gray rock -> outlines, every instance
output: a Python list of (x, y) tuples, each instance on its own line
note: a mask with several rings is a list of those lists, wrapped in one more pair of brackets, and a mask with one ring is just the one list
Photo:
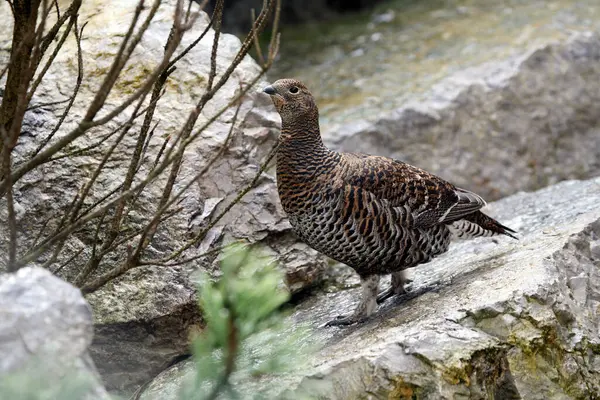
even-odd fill
[[(26, 267), (13, 274), (0, 275), (0, 397), (8, 398), (12, 384), (20, 383), (19, 394), (33, 396), (27, 398), (38, 398), (42, 390), (56, 395), (78, 393), (88, 399), (100, 399), (108, 397), (88, 352), (92, 340), (93, 332), (91, 309), (78, 289), (54, 276), (46, 270), (35, 267)], [(66, 392), (68, 385), (79, 385), (86, 384), (76, 392)], [(28, 375), (30, 380), (19, 380)]]
[[(210, 257), (175, 268), (147, 266), (136, 268), (87, 297), (95, 313), (96, 335), (90, 351), (110, 390), (131, 390), (155, 374), (174, 357), (188, 350), (189, 333), (203, 327), (195, 293), (194, 275), (199, 269), (219, 274)], [(238, 191), (248, 184), (276, 141), (279, 118), (267, 96), (252, 92), (243, 101), (229, 150), (189, 192), (179, 205), (183, 208), (160, 227), (144, 258), (159, 258), (184, 244), (237, 195)], [(203, 243), (188, 250), (183, 257), (193, 257), (221, 244), (237, 240), (264, 242), (267, 251), (286, 261), (286, 282), (293, 293), (304, 291), (320, 283), (326, 259), (304, 245), (294, 241), (278, 200), (272, 170), (262, 175), (258, 186), (247, 194), (211, 232)], [(25, 250), (49, 216), (61, 215), (102, 158), (100, 153), (50, 162), (24, 176), (14, 188), (19, 230), (20, 251)], [(79, 13), (81, 24), (87, 20), (83, 43), (85, 78), (72, 110), (57, 138), (66, 133), (82, 116), (104, 76), (128, 25), (137, 1), (84, 2)], [(179, 62), (157, 107), (156, 116), (160, 123), (150, 144), (144, 168), (152, 165), (165, 137), (178, 131), (205, 88), (214, 33), (210, 31), (197, 47)], [(110, 109), (132, 92), (160, 58), (170, 29), (175, 0), (164, 0), (151, 26), (107, 101), (106, 109)], [(230, 108), (188, 148), (176, 185), (176, 190), (189, 181), (212, 157), (224, 142), (232, 124), (235, 108)], [(70, 36), (40, 86), (34, 104), (62, 100), (72, 93), (77, 65), (74, 39)], [(61, 106), (37, 108), (27, 113), (22, 136), (14, 153), (14, 162), (18, 165), (32, 153), (58, 120), (63, 110)], [(90, 195), (89, 204), (100, 199), (123, 180), (135, 144), (137, 125), (114, 153), (115, 162), (101, 174)], [(95, 228), (93, 223), (78, 231), (68, 240), (60, 257), (53, 269), (72, 256), (76, 262), (60, 271), (60, 277), (71, 281), (90, 257)], [(251, 57), (246, 57), (223, 88), (207, 105), (198, 121), (197, 128), (233, 99), (241, 82), (249, 82), (261, 70)], [(160, 179), (143, 193), (125, 223), (123, 228), (139, 229), (155, 209), (166, 179)], [(240, 48), (240, 41), (236, 36), (224, 34), (220, 39), (216, 71), (224, 71)], [(70, 146), (69, 151), (81, 149), (124, 122), (131, 112), (129, 108), (112, 123), (94, 130)], [(120, 249), (108, 255), (92, 278), (118, 265), (126, 254), (127, 243)], [(182, 47), (194, 40), (208, 23), (208, 16), (201, 14), (199, 21), (185, 36)], [(0, 49), (9, 48), (12, 35), (12, 25), (0, 23)], [(4, 200), (0, 199), (0, 226), (6, 226), (7, 215)], [(6, 249), (8, 242), (7, 230), (0, 231), (0, 252)], [(0, 14), (9, 15), (8, 3), (0, 2)], [(7, 61), (7, 53), (0, 52), (0, 64)], [(38, 261), (43, 264), (49, 255), (45, 254)], [(0, 261), (0, 271), (5, 267), (3, 257)], [(279, 240), (286, 236), (285, 244)]]
[[(293, 324), (308, 323), (315, 327), (309, 341), (325, 343), (322, 350), (310, 356), (310, 369), (275, 379), (272, 398), (298, 398), (302, 394), (312, 398), (343, 399), (363, 398), (476, 399), (588, 399), (600, 392), (600, 301), (600, 263), (591, 250), (600, 236), (600, 178), (587, 181), (569, 181), (532, 193), (520, 193), (489, 205), (488, 212), (519, 232), (519, 241), (503, 238), (481, 239), (456, 243), (449, 252), (430, 263), (410, 270), (418, 297), (399, 303), (391, 300), (382, 305), (377, 315), (361, 325), (343, 329), (322, 327), (323, 323), (341, 313), (351, 311), (358, 298), (359, 288), (312, 297), (298, 306), (290, 318)], [(149, 386), (142, 399), (175, 399), (176, 387), (193, 368), (189, 361), (166, 371)], [(254, 389), (265, 386), (265, 381), (239, 384), (249, 397)]]
[(535, 190), (566, 179), (579, 179), (600, 175), (600, 164), (597, 157), (600, 145), (600, 34), (587, 33), (578, 35), (565, 42), (544, 44), (507, 59), (489, 62), (449, 75), (416, 99), (407, 100), (402, 106), (371, 120), (353, 120), (325, 127), (327, 141), (331, 146), (346, 151), (360, 151), (398, 158), (440, 175), (459, 186), (473, 190), (491, 200), (523, 190)]

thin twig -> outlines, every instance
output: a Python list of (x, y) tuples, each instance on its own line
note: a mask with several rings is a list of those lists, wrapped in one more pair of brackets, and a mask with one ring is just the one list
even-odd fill
[[(0, 140), (0, 154), (4, 154), (4, 147), (8, 147), (9, 154), (16, 145), (20, 133), (27, 104), (26, 100), (28, 87), (35, 72), (32, 68), (30, 62), (34, 49), (38, 47), (36, 30), (40, 0), (13, 3), (14, 11), (13, 39), (9, 62), (9, 67), (3, 95), (3, 100), (0, 104), (0, 125), (2, 129)], [(0, 171), (0, 178), (4, 178), (2, 183), (6, 185), (5, 171)], [(13, 185), (16, 181), (13, 176), (10, 181)], [(0, 164), (2, 169), (6, 162), (2, 161)], [(6, 186), (2, 194), (7, 190)]]
[(88, 146), (66, 153), (53, 157), (48, 161), (56, 161), (65, 158), (70, 158), (80, 156), (89, 155), (92, 150), (100, 146), (117, 133), (123, 129), (127, 129), (128, 126), (133, 124), (133, 122), (147, 111), (150, 105), (143, 110), (139, 111), (139, 106), (143, 103), (144, 97), (138, 104), (131, 117), (126, 121), (118, 125), (118, 126), (102, 137), (96, 142)]
[(207, 87), (207, 91), (211, 91), (216, 73), (216, 61), (218, 50), (219, 41), (221, 30), (224, 4), (224, 0), (217, 0), (215, 7), (215, 14), (214, 29), (213, 44), (211, 52), (210, 68)]
[[(126, 236), (122, 237), (118, 240), (113, 243), (110, 248), (106, 249), (106, 251), (102, 254), (103, 256), (114, 250), (125, 243), (129, 242), (131, 240), (142, 233), (144, 231), (145, 227), (144, 228), (140, 228), (131, 233)], [(174, 216), (179, 214), (183, 208), (180, 207), (163, 214), (159, 223), (163, 223)], [(119, 232), (119, 236), (120, 236), (131, 229), (126, 229), (128, 230), (123, 230)]]
[(172, 187), (172, 181), (170, 186), (167, 185), (168, 193), (163, 193), (163, 198), (164, 202), (161, 202), (153, 218), (142, 235), (138, 247), (138, 252), (141, 252), (140, 245), (147, 246), (158, 226), (158, 221), (163, 213), (174, 203), (196, 182), (201, 178), (224, 153), (228, 148), (233, 132), (238, 115), (242, 105), (242, 102), (240, 101), (234, 115), (229, 132), (223, 144), (217, 152), (201, 170), (198, 174), (197, 174), (182, 188), (178, 192), (175, 196), (169, 200), (168, 196), (165, 196), (166, 194), (170, 195)]
[[(40, 19), (39, 17), (39, 24), (35, 34), (36, 38), (35, 43), (32, 54), (29, 60), (30, 64), (28, 69), (32, 75), (27, 77), (29, 82), (33, 77), (41, 59), (43, 56), (43, 52), (41, 47), (45, 29), (46, 23), (48, 19), (48, 15), (50, 11), (51, 5), (48, 8), (47, 0), (42, 0), (42, 14)], [(27, 102), (30, 100), (29, 96), (26, 96)]]
[[(128, 29), (125, 35), (109, 69), (95, 96), (87, 110), (84, 121), (91, 122), (104, 104), (119, 75), (127, 60), (126, 53), (128, 51), (128, 44), (141, 40), (141, 35), (145, 32), (140, 29), (134, 37), (135, 27), (144, 8), (144, 0), (139, 0), (136, 7)], [(149, 24), (149, 20), (151, 20), (156, 12), (160, 3), (160, 0), (155, 0), (143, 26)], [(132, 51), (130, 45), (129, 50)]]
[[(155, 215), (145, 231), (142, 233), (135, 251), (134, 256), (138, 261), (143, 251), (150, 243), (158, 227), (157, 222), (160, 218), (160, 213), (167, 209), (169, 200), (183, 161), (183, 152), (181, 152), (173, 163), (171, 167), (170, 173), (162, 193)], [(223, 0), (218, 0), (215, 6), (214, 19), (214, 31), (213, 44), (211, 54), (210, 68), (207, 88), (202, 98), (204, 99), (206, 94), (210, 93), (216, 74), (216, 60), (218, 49), (218, 45), (220, 34), (221, 23), (223, 15)], [(193, 120), (189, 120), (181, 134), (181, 138), (184, 139), (191, 133), (193, 125), (197, 116)], [(207, 102), (201, 103), (200, 108), (197, 106), (195, 111), (200, 111)]]
[(85, 249), (85, 247), (82, 247), (72, 256), (68, 259), (62, 264), (53, 271), (52, 272), (53, 275), (58, 275), (62, 270), (65, 267), (74, 261), (76, 257), (80, 255)]
[(171, 137), (169, 134), (163, 141), (163, 143), (156, 156), (153, 164), (153, 168), (156, 168), (157, 165), (160, 160), (161, 157), (171, 138)]
[(74, 0), (70, 5), (66, 12), (61, 16), (58, 10), (58, 4), (57, 7), (57, 21), (44, 37), (41, 46), (41, 58), (36, 62), (39, 62), (55, 38), (59, 30), (69, 17), (77, 15), (80, 7), (82, 3), (82, 0)]
[[(77, 203), (72, 211), (72, 220), (79, 218), (79, 212), (83, 204), (83, 200), (87, 198), (89, 191), (102, 171), (119, 144), (133, 126), (133, 121), (144, 101), (144, 97), (142, 97), (138, 103), (135, 110), (122, 131), (110, 148), (108, 149), (103, 158), (86, 185), (81, 196), (81, 200)], [(80, 286), (91, 272), (96, 268), (101, 260), (97, 258), (94, 250), (92, 255), (86, 264), (75, 279), (74, 284)], [(110, 230), (103, 246), (107, 246), (110, 245), (116, 236), (117, 232), (113, 232)], [(103, 214), (100, 220), (103, 220), (105, 214)]]
[[(217, 118), (211, 118), (199, 129), (194, 133), (190, 135), (190, 132), (205, 105), (211, 100), (216, 92), (227, 82), (231, 75), (247, 54), (251, 47), (253, 42), (253, 35), (263, 30), (266, 24), (266, 17), (269, 13), (270, 7), (274, 3), (268, 3), (268, 1), (264, 0), (261, 12), (250, 32), (242, 43), (242, 46), (227, 69), (213, 88), (202, 96), (189, 116), (179, 135), (176, 137), (175, 142), (167, 152), (167, 159), (171, 159), (171, 154), (175, 149), (179, 141), (183, 142), (178, 145), (178, 152), (185, 148), (197, 138), (204, 130), (208, 126), (214, 122)], [(262, 77), (271, 64), (272, 60), (261, 70), (263, 71), (251, 82), (250, 87)]]
[(11, 148), (8, 144), (9, 139), (5, 129), (0, 124), (0, 136), (5, 144), (2, 149), (3, 153), (2, 156), (3, 164), (2, 168), (8, 181), (9, 185), (6, 198), (7, 202), (9, 237), (9, 247), (7, 268), (8, 272), (15, 272), (19, 267), (15, 262), (17, 250), (17, 231), (16, 216), (14, 207), (14, 203), (12, 182), (10, 182), (11, 170)]
[[(162, 163), (148, 173), (145, 179), (138, 184), (103, 206), (81, 218), (63, 229), (57, 235), (41, 244), (35, 248), (30, 249), (26, 255), (18, 263), (26, 263), (36, 259), (41, 254), (50, 246), (79, 229), (89, 221), (98, 217), (103, 213), (112, 208), (123, 198), (128, 199), (132, 197), (160, 175), (175, 159), (178, 153), (184, 151), (185, 147), (178, 149), (176, 154), (166, 157)], [(230, 106), (236, 102), (260, 79), (264, 76), (265, 71), (261, 71), (252, 81), (249, 86), (242, 91), (238, 96), (220, 110), (204, 124), (204, 129), (218, 119)], [(190, 137), (190, 142), (196, 137)]]
[(266, 160), (261, 166), (251, 182), (239, 192), (233, 200), (202, 230), (192, 239), (190, 240), (178, 250), (166, 259), (171, 260), (177, 257), (185, 251), (205, 238), (208, 232), (228, 213), (230, 209), (238, 203), (249, 191), (253, 189), (265, 170), (267, 169), (269, 164), (275, 155), (279, 144), (276, 144), (268, 155)]
[(60, 9), (58, 4), (58, 0), (53, 0), (53, 5), (54, 3), (56, 13), (57, 15), (57, 19), (60, 20)]
[(104, 195), (99, 199), (89, 206), (82, 211), (80, 213), (76, 219), (75, 218), (75, 222), (84, 216), (88, 215), (90, 212), (116, 193), (122, 189), (122, 184), (116, 187)]
[[(55, 143), (27, 161), (17, 168), (13, 173), (12, 179), (14, 183), (28, 172), (40, 165), (48, 161), (52, 156), (74, 140), (82, 135), (92, 127), (105, 124), (117, 116), (135, 101), (148, 92), (157, 76), (163, 69), (168, 62), (177, 45), (181, 39), (182, 32), (178, 32), (177, 38), (174, 42), (173, 48), (165, 52), (165, 57), (148, 77), (141, 87), (105, 116), (96, 120), (92, 120), (102, 106), (100, 99), (106, 99), (107, 96), (114, 83), (113, 78), (116, 79), (113, 75), (121, 70), (117, 68), (111, 68), (111, 78), (107, 77), (97, 93), (97, 95), (89, 107), (85, 117), (78, 125), (78, 126)], [(0, 181), (0, 198), (6, 190), (6, 180)], [(154, 7), (149, 12), (148, 19), (157, 12)], [(142, 32), (138, 32), (132, 41), (139, 40)], [(147, 20), (143, 27), (149, 25), (149, 21)], [(156, 0), (155, 5), (157, 9), (157, 4), (161, 0)], [(116, 60), (114, 64), (120, 64)]]
[(215, 15), (214, 10), (213, 15), (202, 33), (189, 45), (179, 54), (173, 58), (174, 59), (167, 65), (166, 69), (172, 68), (176, 63), (193, 49), (204, 37), (209, 31), (212, 26)]
[(33, 241), (31, 245), (33, 247), (35, 247), (41, 238), (47, 227), (49, 223), (53, 218), (52, 214), (51, 216), (46, 219), (45, 220), (42, 225), (36, 236)]
[(42, 81), (45, 75), (54, 61), (59, 52), (62, 48), (75, 23), (77, 18), (77, 13), (69, 19), (69, 22), (59, 41), (54, 50), (46, 62), (42, 70), (38, 75), (35, 81), (30, 87), (29, 92), (27, 96), (27, 103), (29, 103), (33, 97), (39, 85)]
[[(254, 44), (259, 63), (261, 66), (265, 65), (265, 61), (262, 52), (259, 39), (255, 31), (253, 35)], [(256, 20), (256, 16), (254, 7), (251, 10), (251, 16), (252, 24), (254, 25)]]
[(176, 261), (169, 262), (165, 261), (155, 260), (143, 260), (139, 262), (140, 266), (149, 265), (161, 266), (166, 267), (171, 267), (183, 265), (215, 254), (220, 253), (225, 250), (232, 246), (236, 246), (241, 244), (245, 244), (248, 242), (241, 240), (219, 246), (217, 246), (205, 252), (198, 255)]
[(25, 110), (27, 111), (31, 111), (40, 108), (52, 106), (57, 105), (59, 105), (70, 101), (70, 98), (67, 99), (58, 101), (56, 101), (50, 102), (37, 104), (32, 106), (30, 106)]
[(10, 63), (7, 63), (0, 71), (0, 80), (1, 82), (4, 76), (8, 70), (10, 65)]
[[(90, 293), (98, 289), (111, 280), (138, 266), (134, 261), (129, 259), (116, 268), (98, 277), (94, 280), (81, 287), (82, 292), (86, 293)], [(126, 198), (130, 198), (158, 176), (172, 163), (175, 157), (171, 157), (164, 160), (157, 168), (153, 169), (143, 181), (128, 191), (120, 195)], [(78, 221), (71, 226), (64, 229), (63, 232), (53, 239), (55, 241), (60, 239), (60, 237), (68, 235), (90, 220), (95, 218), (114, 206), (119, 199), (115, 199), (99, 209)], [(233, 104), (239, 100), (264, 74), (265, 70), (258, 74), (250, 85), (243, 90), (237, 97), (224, 107), (211, 118), (213, 122), (224, 112)], [(31, 251), (23, 258), (21, 262), (25, 261), (30, 258), (36, 259), (43, 251), (43, 247), (51, 245), (51, 241)], [(208, 126), (212, 122), (207, 122)]]
[(80, 30), (78, 32), (77, 21), (76, 19), (74, 33), (76, 39), (77, 49), (77, 59), (78, 73), (75, 86), (73, 93), (69, 99), (69, 103), (63, 112), (56, 125), (47, 137), (43, 140), (30, 157), (33, 158), (42, 150), (58, 131), (62, 125), (71, 109), (81, 86), (83, 79), (83, 59), (81, 45), (81, 40), (84, 29), (88, 22), (84, 23)]

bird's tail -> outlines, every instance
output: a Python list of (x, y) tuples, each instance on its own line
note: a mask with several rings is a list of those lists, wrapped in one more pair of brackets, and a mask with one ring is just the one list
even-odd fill
[(465, 239), (479, 237), (487, 237), (502, 234), (518, 240), (518, 238), (511, 233), (516, 233), (514, 230), (503, 225), (494, 219), (479, 211), (467, 215), (461, 219), (448, 224), (448, 228), (452, 231), (453, 235), (458, 238)]

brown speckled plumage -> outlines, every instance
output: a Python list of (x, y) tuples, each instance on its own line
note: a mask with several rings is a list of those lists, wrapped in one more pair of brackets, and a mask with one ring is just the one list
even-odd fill
[(486, 204), (481, 197), (473, 193), (456, 187), (440, 178), (414, 166), (390, 158), (360, 154), (335, 152), (325, 147), (320, 136), (317, 107), (311, 94), (301, 82), (283, 78), (264, 90), (272, 99), (283, 121), (277, 158), (277, 181), (280, 200), (296, 234), (311, 247), (336, 260), (351, 266), (360, 276), (363, 283), (363, 298), (353, 315), (332, 322), (335, 324), (345, 324), (362, 320), (375, 310), (379, 276), (392, 272), (392, 289), (380, 296), (380, 300), (404, 292), (405, 279), (402, 271), (428, 261), (447, 250), (452, 236), (465, 238), (503, 234), (511, 236), (511, 230), (478, 210)]

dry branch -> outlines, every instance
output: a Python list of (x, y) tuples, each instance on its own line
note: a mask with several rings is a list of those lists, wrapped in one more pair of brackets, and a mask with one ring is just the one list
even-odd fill
[[(73, 0), (66, 11), (62, 13), (57, 0), (36, 0), (29, 3), (36, 7), (31, 14), (20, 15), (20, 1), (14, 4), (15, 31), (10, 61), (6, 69), (7, 85), (0, 107), (0, 198), (5, 197), (8, 209), (9, 235), (9, 269), (15, 270), (47, 254), (45, 268), (61, 262), (53, 272), (57, 273), (85, 258), (84, 266), (76, 274), (75, 283), (86, 293), (93, 292), (111, 280), (138, 266), (152, 264), (174, 265), (191, 259), (175, 260), (192, 245), (202, 240), (208, 231), (254, 186), (273, 157), (273, 150), (250, 184), (240, 190), (236, 198), (191, 241), (160, 260), (143, 260), (161, 224), (181, 211), (177, 206), (195, 182), (202, 178), (227, 151), (233, 135), (243, 96), (261, 79), (274, 61), (278, 47), (278, 33), (274, 30), (266, 57), (258, 46), (258, 36), (266, 27), (270, 16), (274, 15), (274, 27), (278, 26), (280, 0), (265, 0), (238, 52), (224, 71), (217, 73), (217, 60), (225, 0), (217, 0), (209, 24), (192, 43), (179, 53), (175, 53), (185, 32), (192, 27), (198, 16), (180, 0), (176, 4), (172, 28), (164, 46), (163, 54), (135, 91), (106, 111), (106, 102), (157, 12), (161, 1), (155, 0), (145, 9), (143, 0), (139, 1), (116, 55), (83, 115), (70, 131), (62, 131), (84, 79), (82, 45), (83, 27), (78, 27), (78, 11), (82, 0)], [(22, 177), (49, 162), (91, 154), (102, 156), (67, 209), (56, 217), (45, 220), (40, 230), (24, 251), (17, 246), (17, 230), (12, 188)], [(169, 135), (162, 143), (154, 159), (146, 161), (151, 138), (159, 125), (157, 107), (170, 75), (177, 67), (177, 63), (203, 39), (212, 27), (214, 31), (206, 88), (176, 134)], [(31, 106), (31, 102), (72, 31), (75, 36), (78, 74), (71, 95), (64, 100)], [(187, 148), (226, 111), (236, 106), (231, 128), (223, 144), (200, 171), (180, 188), (175, 188)], [(26, 110), (67, 103), (55, 126), (34, 151), (20, 165), (12, 166), (12, 152), (17, 142)], [(251, 48), (256, 45), (262, 70), (246, 86), (242, 87), (231, 102), (220, 109), (199, 127), (195, 125), (206, 106), (229, 80)], [(137, 201), (159, 178), (163, 178), (161, 195), (154, 210), (144, 219), (141, 227), (127, 227), (126, 222)], [(105, 125), (130, 108), (134, 108), (125, 122), (84, 147), (71, 150), (68, 146), (90, 132), (92, 128)], [(90, 200), (103, 172), (112, 165), (125, 166), (124, 180), (98, 199)], [(92, 227), (91, 250), (79, 249), (65, 261), (61, 255), (66, 244), (73, 234)], [(96, 274), (105, 257), (112, 252), (122, 259), (119, 263), (102, 274)], [(135, 146), (126, 157), (116, 151), (123, 139), (135, 134)], [(142, 116), (144, 121), (135, 129), (137, 118)], [(48, 24), (49, 18), (55, 18), (54, 24)]]

